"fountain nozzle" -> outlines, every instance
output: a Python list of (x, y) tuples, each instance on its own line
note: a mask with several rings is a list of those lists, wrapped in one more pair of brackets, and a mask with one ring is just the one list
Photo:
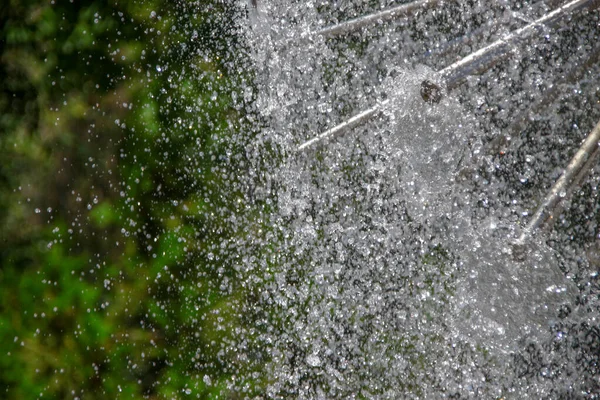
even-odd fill
[(427, 80), (422, 81), (421, 86), (420, 94), (424, 101), (431, 104), (436, 104), (440, 102), (443, 97), (442, 88), (438, 85), (431, 81), (426, 79)]

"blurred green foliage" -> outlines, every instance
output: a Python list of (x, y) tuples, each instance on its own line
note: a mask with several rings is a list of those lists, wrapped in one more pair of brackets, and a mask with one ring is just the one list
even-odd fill
[(224, 398), (259, 390), (261, 383), (243, 380), (252, 364), (250, 344), (240, 350), (231, 344), (233, 336), (247, 334), (247, 316), (240, 311), (250, 295), (233, 277), (239, 257), (227, 245), (243, 239), (244, 227), (235, 220), (252, 218), (253, 208), (247, 203), (241, 178), (248, 167), (243, 150), (249, 82), (249, 69), (240, 73), (234, 66), (243, 65), (243, 47), (235, 22), (243, 11), (223, 1), (173, 2), (167, 0), (117, 1), (8, 0), (0, 8), (0, 227), (0, 398)]

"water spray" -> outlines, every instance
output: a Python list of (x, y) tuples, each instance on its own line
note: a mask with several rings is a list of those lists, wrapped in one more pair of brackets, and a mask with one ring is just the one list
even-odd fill
[[(469, 76), (482, 74), (512, 55), (514, 47), (522, 42), (526, 42), (543, 33), (548, 29), (557, 28), (569, 17), (578, 12), (600, 8), (600, 0), (574, 0), (552, 11), (538, 19), (483, 48), (446, 67), (438, 72), (439, 82), (428, 80), (423, 81), (421, 85), (421, 95), (424, 101), (433, 104), (438, 103), (444, 96), (444, 92), (448, 92), (458, 87), (465, 82)], [(299, 146), (297, 150), (302, 151), (324, 139), (343, 134), (349, 130), (366, 122), (378, 115), (389, 102), (389, 100), (384, 100), (344, 122), (322, 133)], [(335, 32), (347, 32), (337, 25), (337, 29), (329, 28)], [(409, 3), (412, 5), (418, 3), (423, 6), (432, 2), (425, 1), (421, 2)], [(367, 22), (361, 25), (356, 21), (352, 26), (365, 26)], [(373, 21), (369, 16), (368, 21)], [(409, 8), (413, 11), (417, 8)]]
[(514, 248), (518, 250), (523, 247), (531, 236), (545, 225), (550, 225), (556, 218), (558, 206), (563, 202), (587, 174), (596, 161), (600, 152), (599, 141), (600, 143), (600, 121), (587, 137), (569, 163), (561, 176), (552, 187), (515, 243)]
[[(281, 46), (275, 54), (269, 46), (258, 57), (265, 72), (264, 115), (273, 115), (270, 131), (286, 151), (296, 132), (321, 123), (332, 114), (324, 100), (331, 93), (345, 100), (337, 109), (341, 112), (360, 101), (356, 114), (292, 150), (298, 153), (281, 163), (277, 225), (284, 235), (277, 253), (290, 255), (269, 292), (273, 302), (280, 306), (286, 326), (268, 336), (281, 356), (274, 371), (277, 393), (298, 389), (300, 375), (317, 388), (304, 396), (313, 398), (322, 387), (325, 397), (342, 397), (368, 385), (395, 389), (398, 382), (415, 382), (415, 387), (431, 388), (427, 376), (438, 373), (445, 395), (451, 395), (448, 371), (435, 369), (442, 364), (465, 369), (466, 361), (454, 362), (466, 353), (454, 344), (478, 345), (470, 354), (490, 353), (509, 368), (527, 340), (550, 341), (554, 350), (564, 334), (559, 325), (598, 315), (578, 308), (580, 291), (575, 273), (585, 274), (578, 241), (561, 249), (536, 231), (556, 219), (559, 208), (597, 160), (600, 127), (596, 127), (573, 159), (550, 163), (525, 155), (528, 165), (518, 164), (526, 151), (540, 152), (548, 143), (565, 148), (556, 120), (580, 117), (583, 108), (573, 107), (555, 116), (550, 106), (568, 107), (595, 89), (593, 72), (598, 68), (598, 44), (578, 35), (581, 30), (596, 38), (597, 29), (588, 23), (599, 14), (570, 16), (598, 2), (564, 0), (561, 5), (550, 6), (550, 0), (532, 4), (536, 16), (529, 21), (501, 6), (499, 10), (454, 8), (441, 10), (446, 2), (415, 19), (430, 22), (439, 9), (442, 24), (431, 32), (453, 39), (438, 46), (437, 41), (428, 46), (434, 51), (411, 55), (413, 61), (445, 53), (450, 61), (435, 68), (438, 76), (398, 69), (384, 83), (390, 92), (366, 104), (360, 93), (372, 95), (373, 83), (395, 64), (378, 53), (387, 48), (396, 60), (413, 50), (391, 48), (408, 33), (392, 29), (405, 22), (404, 18), (386, 29), (392, 37), (383, 36), (383, 24), (372, 19), (378, 31), (370, 41), (366, 25), (355, 24), (353, 30), (339, 30), (340, 34), (356, 32), (350, 39), (364, 39), (359, 52), (348, 51), (329, 71), (326, 60), (347, 48), (333, 33), (316, 37), (315, 23), (324, 15), (321, 9), (315, 11), (315, 19), (303, 18), (301, 6), (281, 1), (281, 7), (302, 30), (286, 31), (290, 20), (272, 12), (282, 23), (273, 28), (272, 40), (314, 40), (309, 46)], [(489, 112), (481, 122), (456, 101), (444, 101), (447, 91), (488, 70), (484, 83), (492, 83), (490, 69), (509, 58), (518, 61), (523, 54), (524, 61), (501, 77), (485, 96), (505, 104), (498, 116)], [(533, 206), (525, 220), (519, 200), (531, 196), (531, 173), (570, 163), (548, 196)], [(478, 137), (482, 126), (497, 128), (506, 136), (527, 136), (527, 142), (505, 158), (490, 157), (477, 161), (494, 143)], [(466, 10), (479, 36), (458, 37), (452, 16)], [(526, 131), (533, 114), (541, 113), (540, 124), (549, 124), (553, 136)], [(482, 48), (459, 62), (452, 58), (465, 43)], [(463, 165), (475, 170), (470, 185), (455, 184)], [(462, 92), (467, 100), (483, 104), (484, 85), (477, 85), (477, 90)], [(509, 385), (516, 382), (503, 366), (488, 375)], [(362, 137), (330, 142), (314, 155), (311, 151), (344, 132)], [(501, 398), (505, 392), (471, 392), (471, 396)], [(582, 95), (566, 95), (570, 83), (579, 82)], [(564, 42), (582, 45), (574, 55), (560, 45)], [(442, 390), (434, 387), (418, 397), (434, 397)], [(534, 56), (557, 60), (536, 66)], [(497, 16), (482, 23), (478, 11)], [(404, 397), (401, 389), (382, 398)], [(527, 113), (518, 100), (530, 98)], [(559, 71), (552, 80), (543, 78), (548, 71)], [(424, 374), (415, 378), (404, 376), (402, 371)], [(524, 263), (516, 262), (521, 242)], [(359, 369), (336, 369), (347, 362)], [(567, 233), (557, 232), (558, 239), (568, 241)], [(460, 375), (457, 382), (465, 388), (467, 379)], [(275, 84), (274, 74), (284, 79), (280, 86)], [(581, 119), (586, 128), (591, 121), (585, 114)], [(586, 207), (598, 204), (581, 197)], [(499, 118), (510, 114), (509, 126)], [(592, 220), (582, 225), (595, 230)], [(563, 268), (563, 258), (574, 263)], [(515, 186), (516, 179), (529, 185)], [(582, 76), (592, 77), (590, 86)], [(573, 151), (581, 142), (569, 146)]]
[(317, 35), (321, 35), (327, 38), (330, 38), (355, 32), (370, 25), (380, 24), (402, 18), (407, 18), (413, 16), (417, 13), (436, 6), (443, 2), (440, 0), (419, 0), (407, 4), (403, 4), (386, 10), (347, 21), (339, 24), (324, 28), (316, 32)]

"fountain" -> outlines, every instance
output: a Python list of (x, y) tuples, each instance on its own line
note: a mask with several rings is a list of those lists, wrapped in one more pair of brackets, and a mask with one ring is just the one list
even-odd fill
[[(263, 280), (268, 282), (258, 306), (273, 323), (262, 337), (269, 359), (265, 373), (269, 397), (326, 398), (576, 398), (599, 393), (597, 273), (593, 258), (583, 256), (585, 249), (596, 249), (597, 174), (584, 178), (595, 166), (600, 114), (597, 105), (598, 1), (589, 1), (480, 4), (423, 0), (405, 4), (351, 1), (346, 3), (261, 1), (249, 10), (248, 39), (252, 45), (258, 84), (257, 111), (263, 124), (257, 154), (273, 148), (278, 155), (254, 193), (274, 203), (277, 212), (268, 217), (272, 233), (264, 243), (277, 249)], [(580, 113), (574, 103), (589, 111)]]
[(235, 399), (600, 398), (600, 253), (598, 140), (600, 135), (600, 2), (596, 0), (302, 0), (65, 2), (16, 2), (0, 16), (2, 50), (0, 103), (5, 161), (0, 167), (1, 250), (0, 382), (3, 398), (226, 398)]

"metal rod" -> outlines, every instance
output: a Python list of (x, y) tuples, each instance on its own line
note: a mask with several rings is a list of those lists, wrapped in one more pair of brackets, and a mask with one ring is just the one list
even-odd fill
[[(516, 41), (531, 37), (533, 33), (540, 31), (545, 27), (557, 27), (570, 13), (600, 7), (600, 0), (574, 0), (549, 13), (535, 21), (517, 30), (505, 37), (473, 53), (443, 69), (437, 72), (442, 76), (446, 90), (451, 90), (465, 81), (468, 76), (484, 72), (508, 57), (512, 46)], [(380, 109), (380, 105), (376, 105), (371, 108), (359, 114), (299, 146), (299, 151), (304, 149), (326, 137), (342, 133), (368, 120), (377, 115)], [(429, 102), (438, 102), (441, 98), (442, 88), (432, 82), (426, 80), (422, 83), (421, 94), (424, 99)]]
[(443, 79), (447, 90), (452, 90), (465, 82), (468, 76), (480, 74), (488, 70), (502, 61), (509, 57), (513, 46), (516, 42), (528, 39), (532, 37), (537, 33), (543, 33), (545, 28), (554, 28), (560, 25), (566, 17), (573, 13), (585, 10), (596, 8), (600, 6), (600, 0), (574, 0), (560, 7), (529, 24), (512, 32), (508, 36), (497, 41), (469, 55), (457, 62), (445, 68), (439, 72)]
[(385, 100), (373, 107), (356, 115), (348, 120), (324, 132), (323, 133), (299, 146), (297, 150), (301, 151), (310, 146), (324, 139), (335, 136), (340, 135), (357, 126), (370, 119), (380, 111), (380, 107), (385, 106), (390, 100)]
[(558, 204), (566, 198), (569, 191), (586, 175), (593, 164), (599, 152), (598, 147), (600, 139), (600, 121), (585, 140), (571, 160), (564, 172), (548, 193), (523, 231), (517, 242), (521, 244), (545, 223), (549, 220), (553, 220), (555, 215), (555, 211)]
[(585, 59), (581, 60), (574, 68), (570, 70), (566, 76), (558, 82), (554, 83), (552, 87), (543, 92), (538, 100), (526, 110), (520, 113), (513, 120), (510, 125), (506, 130), (507, 134), (498, 136), (489, 143), (488, 148), (488, 153), (493, 155), (498, 153), (501, 149), (504, 146), (523, 131), (531, 114), (537, 113), (546, 108), (557, 99), (563, 90), (563, 86), (567, 84), (571, 84), (577, 81), (590, 70), (590, 68), (600, 60), (600, 42), (588, 54)]
[(453, 52), (457, 52), (460, 48), (482, 40), (484, 36), (493, 34), (505, 26), (514, 22), (512, 21), (501, 20), (503, 21), (497, 21), (491, 26), (483, 26), (451, 41), (445, 42), (439, 47), (428, 51), (420, 60), (424, 61), (433, 56), (437, 57), (441, 57)]
[[(574, 178), (572, 183), (567, 193), (566, 194), (565, 199), (569, 199), (575, 191), (580, 185), (584, 179), (592, 169), (594, 165), (598, 162), (598, 157), (600, 154), (600, 146), (597, 146), (595, 150), (589, 155), (588, 160), (581, 169), (578, 175)], [(553, 215), (560, 215), (565, 208), (566, 201), (560, 201), (555, 207), (553, 211)], [(547, 220), (543, 227), (543, 228), (547, 230), (551, 228), (553, 224), (556, 220), (556, 218), (552, 218)]]
[(360, 29), (366, 26), (394, 20), (403, 17), (409, 17), (422, 10), (435, 6), (441, 2), (441, 0), (420, 0), (401, 5), (376, 13), (364, 16), (344, 22), (339, 24), (324, 28), (316, 32), (317, 35), (322, 35), (325, 37), (333, 37), (347, 34)]

